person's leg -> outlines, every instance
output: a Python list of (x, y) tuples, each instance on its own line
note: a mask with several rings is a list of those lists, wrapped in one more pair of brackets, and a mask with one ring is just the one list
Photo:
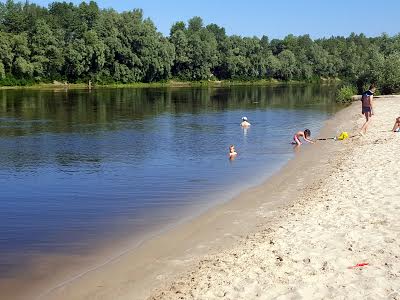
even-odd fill
[(301, 144), (301, 143), (296, 134), (294, 137), (295, 144), (296, 143), (299, 147)]
[(366, 115), (368, 116), (366, 117), (367, 119), (366, 125), (364, 130), (366, 134), (368, 128), (371, 123), (372, 117), (372, 112), (368, 112)]
[(365, 112), (363, 113), (366, 119), (366, 120), (361, 129), (361, 133), (363, 134), (363, 133), (365, 134), (368, 127), (370, 114), (369, 112)]

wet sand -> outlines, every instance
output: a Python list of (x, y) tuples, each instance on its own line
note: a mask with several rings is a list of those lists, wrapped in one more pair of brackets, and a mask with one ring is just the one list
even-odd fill
[[(377, 114), (368, 135), (341, 142), (328, 140), (300, 149), (293, 160), (264, 184), (243, 192), (232, 200), (213, 208), (201, 215), (143, 243), (138, 247), (101, 266), (63, 284), (53, 283), (54, 288), (43, 293), (43, 286), (38, 286), (23, 292), (23, 298), (58, 299), (155, 299), (213, 299), (220, 297), (227, 299), (249, 299), (259, 297), (267, 299), (278, 296), (331, 297), (334, 289), (340, 289), (340, 295), (364, 296), (364, 286), (371, 289), (374, 285), (373, 280), (385, 280), (385, 284), (378, 286), (386, 293), (396, 290), (393, 281), (399, 282), (399, 261), (389, 255), (400, 251), (396, 237), (399, 233), (399, 228), (393, 217), (399, 210), (398, 202), (399, 194), (396, 163), (400, 134), (376, 133), (392, 126), (394, 107), (400, 113), (400, 99), (390, 98), (377, 100)], [(320, 137), (331, 137), (341, 130), (353, 131), (361, 125), (362, 120), (357, 103), (339, 112), (327, 122)], [(346, 267), (368, 260), (371, 265), (350, 270)], [(374, 195), (364, 187), (368, 184), (376, 184)], [(368, 247), (372, 235), (375, 247)], [(381, 175), (379, 180), (375, 180), (377, 171)], [(369, 168), (364, 167), (367, 163), (375, 164)]]

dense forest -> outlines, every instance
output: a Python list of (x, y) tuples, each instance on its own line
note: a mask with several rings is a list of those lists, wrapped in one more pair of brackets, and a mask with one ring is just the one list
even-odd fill
[(260, 37), (244, 37), (226, 34), (225, 29), (215, 24), (205, 25), (200, 17), (194, 17), (186, 22), (179, 21), (172, 25), (168, 38), (162, 35), (150, 19), (145, 19), (140, 9), (120, 13), (110, 9), (100, 9), (96, 2), (82, 3), (78, 6), (65, 2), (54, 2), (46, 8), (28, 2), (24, 3), (9, 0), (0, 4), (0, 85), (11, 85), (53, 81), (84, 82), (91, 80), (98, 84), (166, 81), (171, 79), (192, 81), (207, 80), (257, 80), (266, 79), (310, 81), (333, 78), (339, 78), (356, 86), (361, 89), (369, 82), (377, 83), (382, 92), (389, 93), (400, 91), (400, 35), (390, 36), (383, 34), (378, 37), (367, 37), (362, 34), (352, 34), (348, 37), (332, 37), (312, 40), (309, 35), (297, 36), (289, 35), (282, 39), (270, 39), (266, 36)]

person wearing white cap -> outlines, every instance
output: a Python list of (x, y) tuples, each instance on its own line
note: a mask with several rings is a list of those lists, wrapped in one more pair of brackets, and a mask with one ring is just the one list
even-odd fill
[(243, 127), (249, 127), (251, 125), (248, 121), (247, 117), (242, 117), (242, 121), (240, 125)]

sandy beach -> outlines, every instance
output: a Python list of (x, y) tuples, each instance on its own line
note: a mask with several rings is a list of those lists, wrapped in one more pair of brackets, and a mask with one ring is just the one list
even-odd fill
[[(383, 97), (376, 100), (376, 113), (367, 136), (353, 138), (344, 142), (344, 147), (336, 152), (328, 161), (334, 169), (328, 176), (317, 181), (304, 182), (304, 187), (296, 191), (302, 195), (280, 212), (279, 221), (272, 225), (260, 226), (260, 230), (250, 234), (233, 247), (216, 255), (207, 256), (188, 272), (158, 290), (150, 299), (346, 299), (400, 299), (400, 222), (398, 218), (400, 211), (400, 187), (398, 183), (399, 171), (398, 155), (400, 148), (400, 134), (389, 132), (396, 116), (400, 114), (400, 98)], [(353, 123), (353, 131), (361, 126), (363, 119), (358, 114), (359, 106), (357, 102), (352, 107), (346, 110)], [(261, 206), (258, 213), (268, 215), (268, 211)]]
[[(144, 242), (140, 246), (88, 271), (73, 276), (66, 274), (65, 279), (56, 278), (50, 283), (37, 285), (23, 291), (21, 299), (253, 299), (400, 299), (400, 244), (398, 240), (400, 232), (400, 223), (397, 216), (400, 211), (400, 187), (398, 183), (398, 152), (400, 148), (400, 134), (389, 132), (396, 116), (400, 114), (400, 97), (382, 97), (376, 100), (376, 114), (366, 137), (359, 136), (343, 141), (326, 140), (300, 149), (293, 160), (263, 184), (245, 191), (233, 199)], [(331, 137), (344, 130), (355, 133), (363, 123), (359, 103), (355, 103), (328, 120), (320, 133), (320, 137)], [(350, 268), (359, 264), (363, 266)]]

